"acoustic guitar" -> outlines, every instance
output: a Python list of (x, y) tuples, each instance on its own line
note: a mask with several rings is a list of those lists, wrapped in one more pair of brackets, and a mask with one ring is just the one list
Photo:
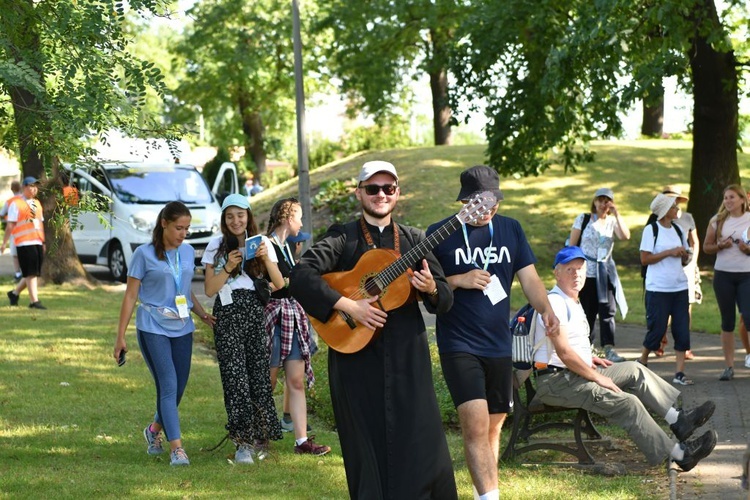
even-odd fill
[[(322, 276), (326, 283), (344, 296), (354, 300), (358, 300), (378, 295), (378, 300), (374, 303), (384, 311), (390, 311), (403, 305), (411, 297), (413, 290), (406, 271), (449, 236), (463, 223), (472, 223), (490, 211), (497, 203), (493, 192), (487, 191), (473, 196), (458, 213), (425, 239), (401, 256), (392, 249), (372, 249), (363, 254), (353, 269), (348, 271), (328, 273)], [(311, 324), (330, 348), (342, 353), (354, 353), (368, 345), (378, 331), (359, 324), (349, 315), (337, 309), (325, 323), (310, 316)]]

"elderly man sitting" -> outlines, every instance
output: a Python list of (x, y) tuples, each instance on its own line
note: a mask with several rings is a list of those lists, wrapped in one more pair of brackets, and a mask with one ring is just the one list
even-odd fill
[[(589, 329), (585, 314), (578, 300), (578, 295), (586, 280), (586, 257), (578, 246), (564, 247), (555, 257), (554, 270), (557, 285), (550, 291), (549, 300), (560, 322), (559, 334), (542, 343), (534, 357), (537, 381), (537, 398), (547, 405), (584, 409), (604, 417), (623, 428), (653, 466), (671, 459), (684, 471), (689, 471), (702, 459), (709, 455), (716, 445), (717, 433), (710, 429), (695, 439), (688, 440), (695, 430), (704, 424), (714, 412), (715, 404), (709, 400), (693, 410), (679, 410), (673, 407), (680, 392), (641, 364), (631, 361), (614, 364), (609, 361), (593, 356), (589, 340)], [(663, 417), (678, 441), (674, 442), (654, 420), (648, 410)], [(535, 345), (547, 334), (542, 322), (536, 322)]]

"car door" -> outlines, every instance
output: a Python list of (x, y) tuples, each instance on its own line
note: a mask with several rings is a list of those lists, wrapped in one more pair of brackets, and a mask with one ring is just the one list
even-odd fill
[(217, 199), (220, 205), (226, 197), (227, 195), (239, 193), (239, 186), (236, 168), (234, 164), (230, 162), (224, 162), (221, 166), (214, 182), (212, 190)]
[(97, 167), (90, 173), (80, 169), (71, 172), (71, 184), (77, 189), (81, 202), (80, 206), (88, 207), (93, 204), (92, 210), (77, 210), (72, 212), (70, 216), (71, 222), (71, 232), (75, 247), (80, 260), (85, 263), (96, 263), (97, 257), (110, 238), (112, 220), (111, 205), (111, 191), (106, 187), (103, 175)]

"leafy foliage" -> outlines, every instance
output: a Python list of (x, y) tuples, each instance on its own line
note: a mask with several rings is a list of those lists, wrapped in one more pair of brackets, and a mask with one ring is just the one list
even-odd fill
[[(151, 135), (153, 131), (165, 131), (157, 120), (140, 114), (148, 89), (153, 89), (159, 97), (164, 94), (163, 76), (153, 63), (136, 57), (126, 50), (132, 39), (126, 28), (129, 15), (160, 15), (166, 13), (169, 2), (165, 0), (134, 0), (126, 4), (119, 2), (112, 8), (108, 3), (92, 0), (65, 2), (50, 0), (1, 0), (0, 6), (0, 100), (5, 106), (15, 94), (14, 120), (8, 131), (0, 137), (0, 147), (27, 152), (30, 147), (41, 153), (42, 158), (56, 157), (72, 159), (92, 152), (80, 138), (105, 134), (108, 129), (120, 129), (132, 135)], [(20, 106), (20, 100), (24, 99), (28, 106)]]
[[(662, 77), (675, 76), (689, 89), (692, 80), (688, 55), (696, 35), (705, 35), (718, 51), (730, 51), (727, 25), (714, 23), (710, 13), (714, 1), (634, 2), (607, 0), (597, 2), (545, 0), (535, 3), (484, 1), (474, 3), (472, 12), (461, 30), (463, 43), (458, 46), (452, 66), (458, 81), (458, 95), (468, 95), (471, 102), (486, 100), (489, 125), (487, 130), (489, 162), (503, 174), (538, 175), (558, 160), (569, 170), (593, 158), (588, 147), (588, 141), (622, 135), (622, 126), (619, 114), (631, 108), (637, 99), (657, 99)], [(729, 2), (727, 9), (738, 8), (740, 2)]]
[(337, 223), (343, 223), (351, 220), (358, 211), (360, 206), (354, 194), (354, 189), (356, 182), (354, 178), (347, 180), (341, 180), (337, 179), (326, 181), (321, 184), (318, 192), (312, 200), (312, 206), (314, 210), (329, 210), (331, 214), (330, 222)]
[[(445, 74), (448, 64), (448, 56), (455, 39), (455, 32), (466, 12), (465, 2), (458, 0), (407, 0), (401, 1), (379, 0), (363, 2), (350, 2), (346, 0), (320, 0), (322, 19), (319, 27), (332, 33), (333, 41), (328, 51), (330, 70), (342, 81), (341, 89), (350, 99), (353, 110), (365, 111), (379, 120), (402, 107), (409, 94), (410, 80), (417, 78), (414, 72), (427, 74), (436, 79)], [(438, 109), (447, 106), (446, 97), (432, 85), (432, 95)]]
[[(242, 0), (221, 0), (214, 2), (197, 3), (187, 12), (192, 22), (187, 28), (183, 39), (174, 49), (176, 65), (186, 75), (175, 90), (178, 100), (171, 110), (172, 119), (182, 122), (192, 122), (198, 112), (205, 116), (209, 142), (227, 147), (245, 145), (247, 154), (255, 147), (265, 153), (279, 150), (280, 136), (291, 133), (294, 115), (294, 64), (291, 10), (288, 3), (280, 0), (261, 0), (250, 2)], [(309, 61), (315, 57), (316, 49), (313, 41), (304, 52)], [(314, 4), (304, 11), (308, 17), (314, 14)], [(265, 170), (256, 156), (254, 169)], [(251, 123), (258, 124), (253, 130)]]

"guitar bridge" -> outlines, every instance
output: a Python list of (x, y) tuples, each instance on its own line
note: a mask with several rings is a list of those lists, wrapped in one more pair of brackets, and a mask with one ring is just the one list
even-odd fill
[(357, 326), (355, 322), (352, 317), (348, 314), (340, 311), (340, 316), (344, 319), (346, 323), (352, 330), (356, 329)]

